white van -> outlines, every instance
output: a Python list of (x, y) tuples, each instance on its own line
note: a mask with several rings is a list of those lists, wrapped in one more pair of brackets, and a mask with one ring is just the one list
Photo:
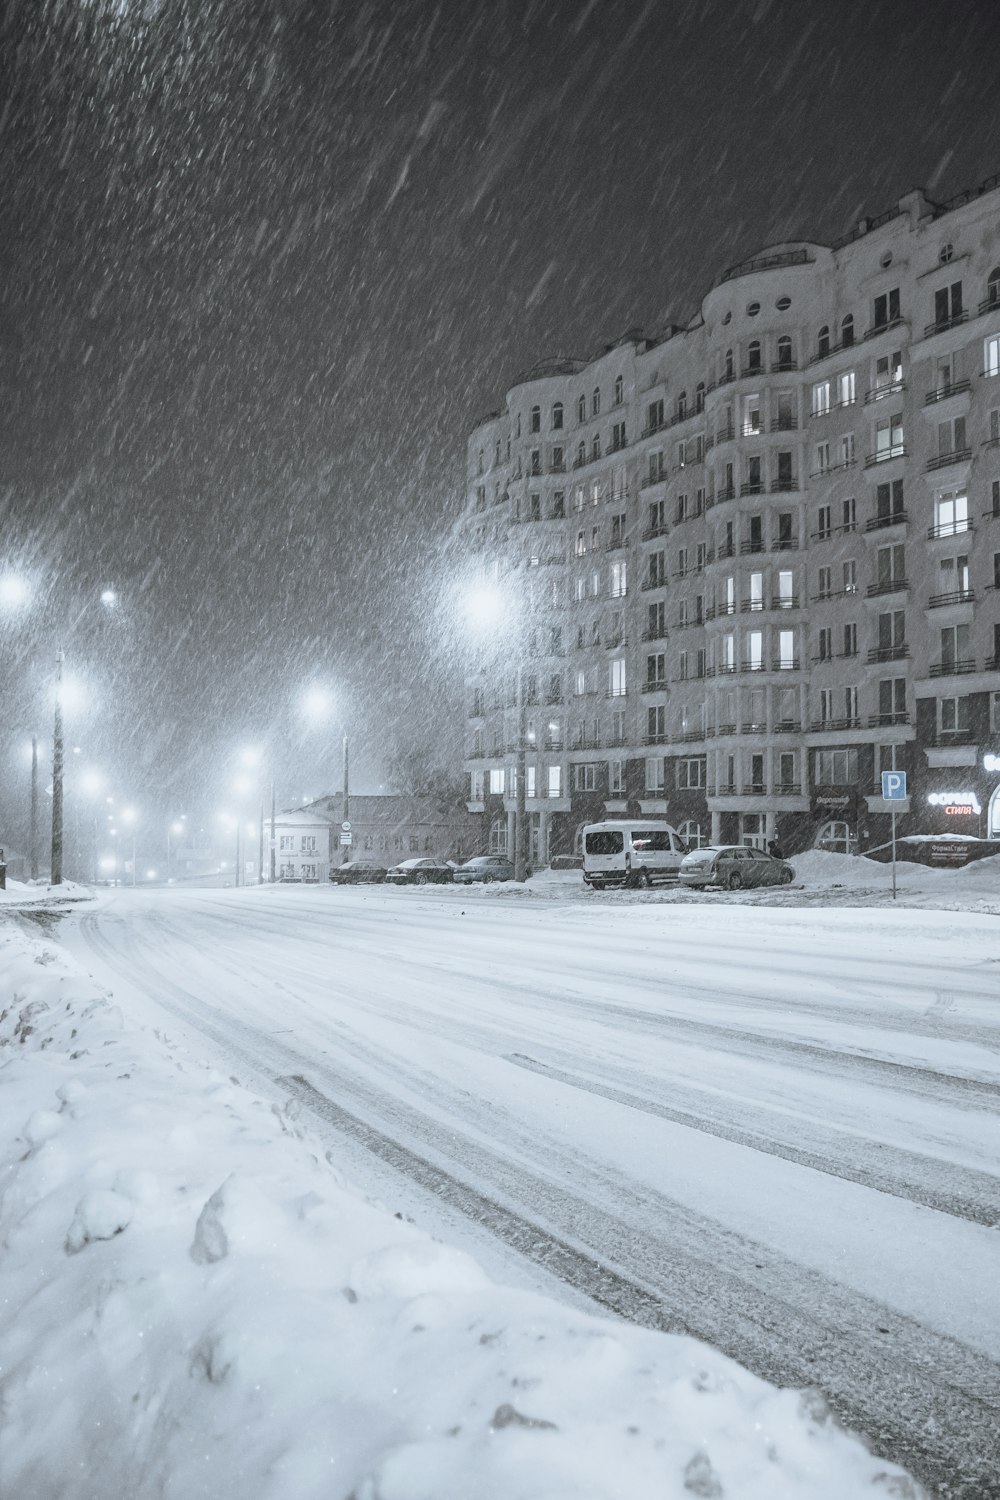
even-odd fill
[(583, 879), (596, 890), (611, 885), (648, 887), (655, 881), (676, 880), (687, 846), (673, 827), (666, 822), (653, 819), (621, 819), (586, 825), (583, 830)]

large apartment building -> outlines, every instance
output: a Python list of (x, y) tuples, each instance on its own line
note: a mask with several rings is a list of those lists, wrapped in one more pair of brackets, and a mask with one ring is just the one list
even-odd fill
[(1000, 174), (978, 190), (937, 205), (918, 190), (830, 246), (800, 241), (773, 246), (725, 272), (690, 323), (649, 338), (632, 330), (591, 360), (547, 360), (520, 378), (470, 436), (463, 536), (483, 571), (504, 581), (511, 621), (501, 627), (502, 667), (479, 666), (469, 675), (466, 753), (471, 808), (484, 813), (492, 847), (511, 847), (518, 757), (523, 757), (534, 860), (574, 851), (583, 823), (624, 813), (664, 815), (692, 840), (761, 842), (775, 836), (784, 847), (874, 848), (890, 836), (879, 773), (894, 766), (909, 773), (899, 830), (1000, 837)]

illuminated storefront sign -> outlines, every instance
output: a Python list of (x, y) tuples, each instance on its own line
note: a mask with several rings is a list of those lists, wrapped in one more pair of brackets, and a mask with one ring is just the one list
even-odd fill
[(1000, 755), (988, 753), (984, 757), (983, 763), (985, 771), (1000, 772)]
[(978, 816), (981, 812), (981, 807), (977, 795), (972, 792), (956, 792), (948, 791), (928, 794), (927, 801), (930, 806), (943, 808), (946, 814), (951, 816), (972, 815)]

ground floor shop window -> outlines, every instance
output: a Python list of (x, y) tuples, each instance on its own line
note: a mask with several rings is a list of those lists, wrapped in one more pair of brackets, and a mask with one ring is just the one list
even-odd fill
[(988, 806), (987, 825), (987, 837), (991, 839), (1000, 839), (1000, 786), (998, 786), (991, 796)]
[(850, 826), (845, 820), (830, 820), (819, 831), (816, 841), (816, 847), (829, 852), (852, 853), (853, 844)]
[(765, 844), (764, 814), (759, 813), (743, 813), (740, 819), (740, 840), (743, 845), (751, 847), (764, 848)]

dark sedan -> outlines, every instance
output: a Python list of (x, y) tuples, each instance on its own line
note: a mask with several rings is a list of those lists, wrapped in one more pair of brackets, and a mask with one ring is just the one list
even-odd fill
[(331, 867), (329, 879), (334, 884), (380, 883), (386, 880), (387, 868), (364, 863), (358, 860)]
[(453, 875), (453, 867), (445, 862), (432, 858), (411, 858), (388, 870), (385, 877), (387, 883), (398, 885), (410, 884), (423, 885), (430, 883), (451, 883)]

